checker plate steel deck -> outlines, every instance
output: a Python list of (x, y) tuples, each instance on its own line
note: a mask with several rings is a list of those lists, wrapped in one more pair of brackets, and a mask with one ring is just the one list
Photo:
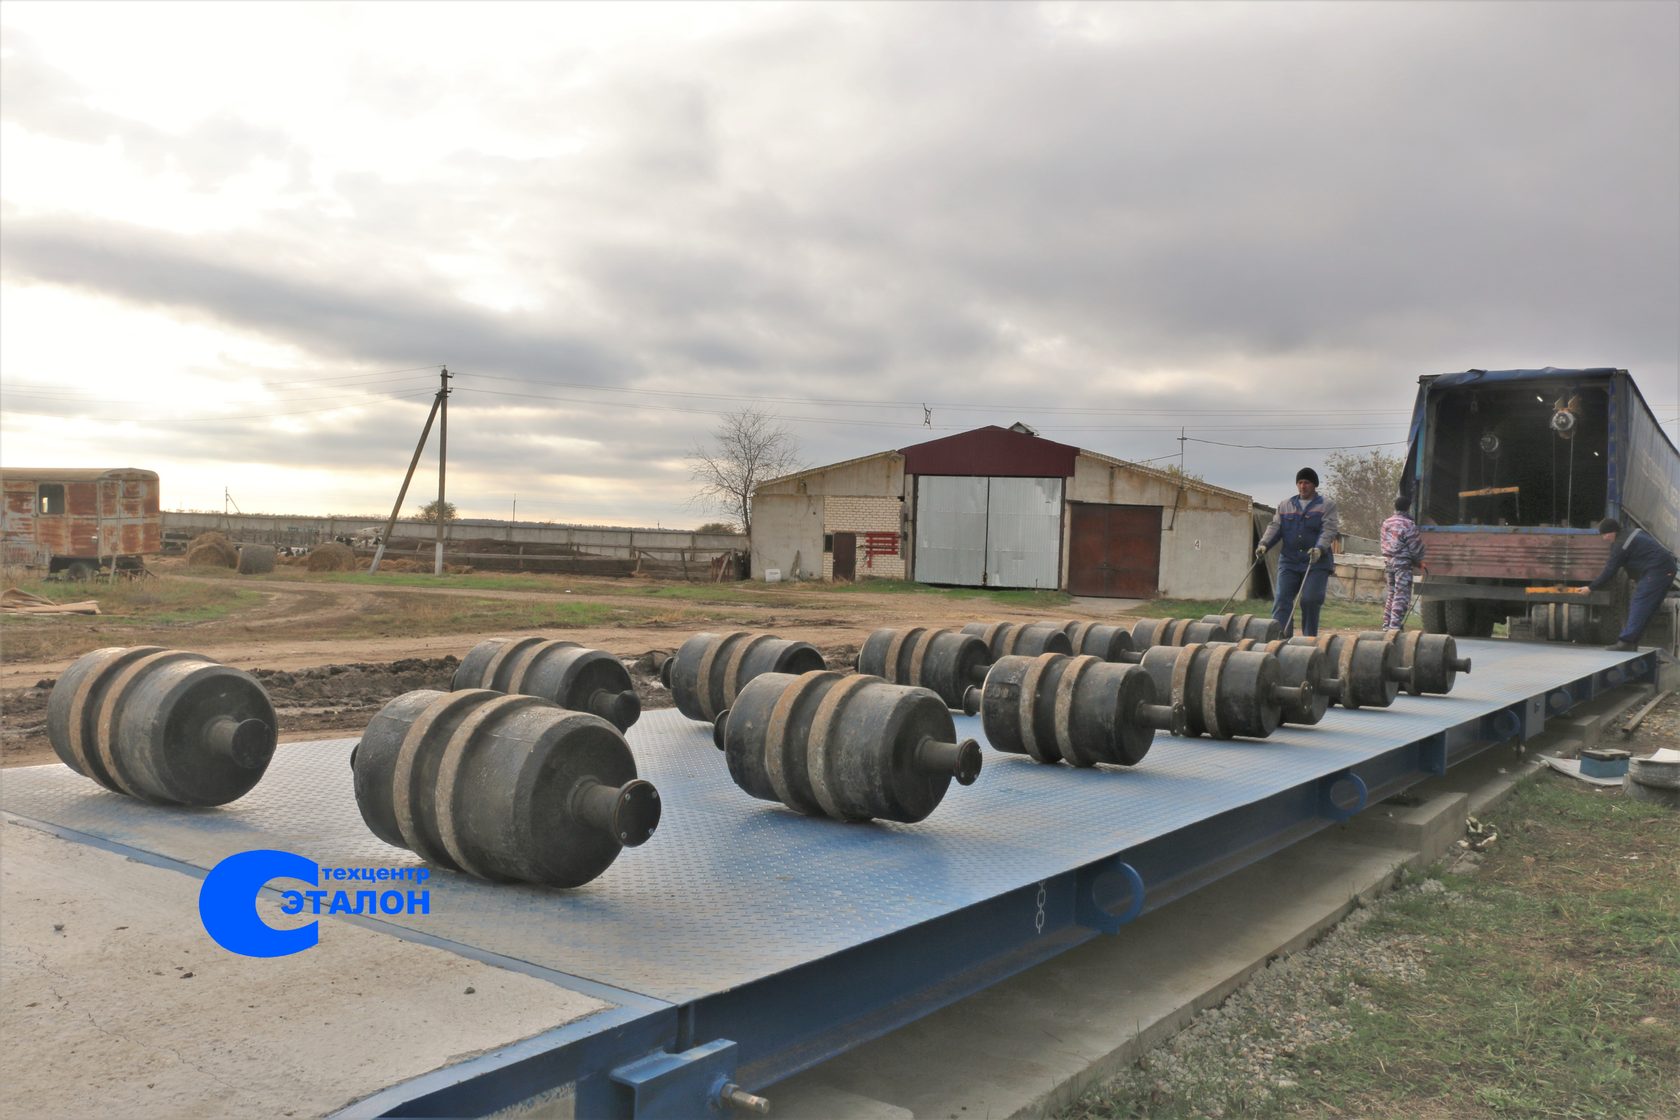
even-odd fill
[[(1317, 727), (1284, 727), (1269, 740), (1175, 739), (1163, 733), (1139, 767), (1077, 770), (990, 751), (974, 787), (952, 787), (938, 810), (920, 825), (836, 823), (752, 799), (733, 785), (707, 728), (669, 710), (647, 712), (628, 734), (640, 772), (662, 792), (664, 819), (646, 846), (625, 851), (599, 879), (572, 891), (490, 884), (440, 870), (430, 878), (431, 912), (364, 923), (535, 971), (666, 1019), (660, 1033), (675, 1052), (728, 1038), (739, 1046), (734, 1080), (750, 1086), (770, 1083), (1060, 952), (1339, 819), (1376, 797), (1389, 795), (1496, 742), (1537, 733), (1545, 721), (1602, 691), (1655, 673), (1655, 657), (1560, 646), (1465, 641), (1476, 668), (1446, 697), (1400, 697), (1390, 710), (1331, 710)], [(6, 771), (0, 802), (6, 812), (66, 835), (204, 871), (229, 854), (253, 848), (286, 849), (332, 867), (414, 867), (419, 859), (372, 837), (355, 807), (348, 758), (353, 739), (287, 745), (253, 793), (222, 809), (160, 809), (103, 790), (59, 765)], [(490, 1092), (498, 1067), (492, 1061), (475, 1097), (462, 1085), (397, 1087), (361, 1111), (456, 1110), (508, 1104), (533, 1086), (524, 1081)], [(579, 1105), (641, 1115), (660, 1111), (601, 1076), (579, 1083)], [(957, 718), (959, 734), (983, 739), (978, 718)]]

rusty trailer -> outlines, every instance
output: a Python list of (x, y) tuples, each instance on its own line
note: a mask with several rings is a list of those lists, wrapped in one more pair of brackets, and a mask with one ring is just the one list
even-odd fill
[(143, 469), (7, 468), (0, 474), (4, 505), (0, 505), (0, 558), (9, 567), (45, 568), (47, 575), (61, 573), (69, 578), (84, 579), (100, 571), (138, 571), (144, 569), (144, 557), (162, 552), (162, 537), (158, 474)]

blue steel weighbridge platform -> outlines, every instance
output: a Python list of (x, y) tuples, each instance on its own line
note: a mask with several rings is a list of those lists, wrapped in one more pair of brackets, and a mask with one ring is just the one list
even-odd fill
[[(1267, 741), (1176, 739), (1163, 734), (1139, 767), (1077, 770), (990, 751), (976, 785), (952, 790), (932, 817), (918, 825), (852, 824), (807, 817), (745, 796), (731, 781), (706, 728), (670, 711), (649, 712), (629, 732), (640, 772), (661, 790), (665, 819), (650, 843), (624, 853), (600, 878), (573, 892), (492, 884), (438, 870), (432, 877), (429, 914), (346, 920), (540, 977), (610, 1005), (568, 1025), (383, 1090), (345, 1109), (340, 1116), (480, 1115), (561, 1089), (583, 1117), (705, 1116), (726, 1083), (756, 1091), (1084, 942), (1497, 744), (1536, 735), (1547, 721), (1607, 689), (1655, 676), (1655, 655), (1499, 642), (1463, 642), (1476, 667), (1448, 697), (1400, 697), (1390, 710), (1332, 710), (1317, 727), (1285, 727)], [(415, 856), (383, 845), (364, 827), (353, 799), (347, 740), (287, 745), (254, 792), (220, 811), (170, 811), (111, 794), (57, 765), (9, 771), (2, 807), (14, 820), (197, 876), (234, 851), (277, 847), (334, 866), (415, 866)], [(959, 734), (981, 737), (978, 719), (958, 719)]]

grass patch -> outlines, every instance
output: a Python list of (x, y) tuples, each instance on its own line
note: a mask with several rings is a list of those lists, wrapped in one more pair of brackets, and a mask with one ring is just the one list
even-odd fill
[(144, 579), (91, 580), (84, 582), (47, 581), (36, 579), (14, 581), (7, 584), (58, 603), (78, 602), (91, 599), (99, 603), (100, 616), (46, 616), (0, 615), (0, 624), (11, 625), (51, 620), (55, 623), (80, 619), (97, 619), (109, 624), (141, 621), (160, 624), (211, 621), (257, 605), (265, 598), (260, 592), (227, 584), (198, 585), (156, 577)]
[[(1225, 1116), (1284, 1117), (1344, 1115), (1401, 1120), (1435, 1118), (1676, 1116), (1680, 1109), (1680, 818), (1670, 811), (1548, 777), (1527, 783), (1497, 812), (1501, 837), (1474, 874), (1446, 874), (1385, 900), (1351, 935), (1367, 950), (1338, 959), (1369, 962), (1405, 957), (1418, 967), (1391, 971), (1361, 966), (1311, 980), (1323, 992), (1357, 993), (1311, 1012), (1336, 1026), (1329, 1041), (1275, 1047), (1257, 1077), (1229, 1079), (1219, 1060), (1203, 1061), (1204, 1084), (1173, 1083), (1163, 1094), (1159, 1077), (1133, 1070), (1077, 1103), (1069, 1114), (1080, 1118)], [(1245, 1044), (1289, 1026), (1275, 1021), (1239, 1025)]]
[[(1380, 629), (1382, 621), (1382, 607), (1378, 604), (1326, 600), (1320, 612), (1320, 629)], [(1220, 613), (1222, 600), (1158, 599), (1141, 605), (1131, 612), (1145, 617), (1200, 618), (1206, 615)], [(1272, 600), (1247, 599), (1232, 601), (1225, 613), (1243, 613), (1270, 616), (1273, 608)], [(1408, 628), (1417, 628), (1415, 617)]]
[(1072, 598), (1066, 592), (1041, 589), (1006, 589), (951, 587), (941, 587), (904, 580), (880, 579), (870, 579), (851, 583), (818, 584), (812, 586), (832, 594), (873, 593), (892, 594), (926, 594), (954, 600), (984, 600), (1004, 605), (1047, 609), (1068, 604)]

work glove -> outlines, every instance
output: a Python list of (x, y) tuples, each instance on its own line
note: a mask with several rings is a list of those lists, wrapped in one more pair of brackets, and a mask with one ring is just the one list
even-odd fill
[(1316, 547), (1312, 547), (1308, 553), (1309, 562), (1314, 563), (1318, 562), (1322, 555), (1322, 550)]
[(1255, 550), (1254, 555), (1257, 560), (1264, 558), (1268, 550), (1268, 548), (1264, 545), (1260, 545)]

